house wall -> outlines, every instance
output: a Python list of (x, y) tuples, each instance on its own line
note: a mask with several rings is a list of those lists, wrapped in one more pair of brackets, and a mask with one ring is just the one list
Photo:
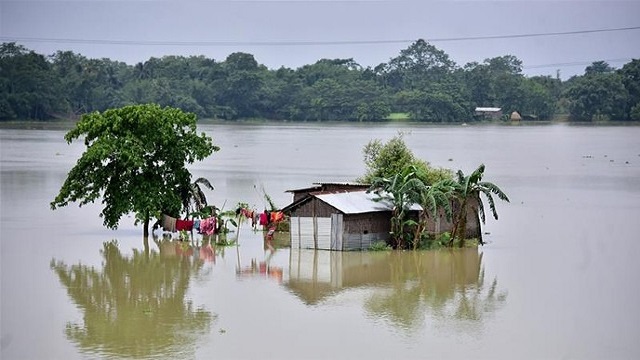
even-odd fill
[(376, 242), (381, 241), (386, 241), (389, 237), (391, 212), (377, 212), (373, 213), (355, 214), (344, 215), (343, 222), (343, 250), (362, 250), (367, 249)]
[(337, 213), (338, 210), (323, 202), (316, 198), (312, 198), (312, 199), (308, 201), (294, 209), (290, 212), (290, 216), (295, 217), (330, 217), (332, 213)]
[[(331, 215), (340, 213), (338, 210), (315, 198), (291, 211), (290, 218), (292, 222), (292, 247), (313, 248), (317, 242), (317, 248), (326, 249), (326, 229), (330, 227), (324, 222), (330, 219)], [(337, 242), (342, 248), (336, 250), (359, 250), (368, 249), (374, 242), (387, 240), (389, 236), (391, 212), (375, 212), (360, 214), (343, 214), (342, 229), (336, 229), (342, 233), (342, 241)], [(332, 244), (336, 244), (336, 239), (331, 239)], [(313, 241), (314, 236), (317, 240)]]
[(376, 213), (353, 214), (344, 214), (344, 234), (358, 234), (378, 233), (383, 232), (388, 233), (390, 230), (390, 222), (391, 212), (374, 212)]
[[(466, 238), (474, 238), (481, 239), (481, 226), (478, 214), (478, 199), (469, 199), (467, 203), (467, 227)], [(437, 216), (431, 216), (427, 224), (426, 231), (433, 234), (438, 234), (446, 232), (451, 232), (453, 229), (453, 219), (448, 220), (444, 211), (440, 209)], [(456, 204), (452, 205), (455, 209)]]
[(503, 115), (502, 111), (477, 111), (476, 110), (475, 115), (483, 118), (484, 119), (500, 119)]

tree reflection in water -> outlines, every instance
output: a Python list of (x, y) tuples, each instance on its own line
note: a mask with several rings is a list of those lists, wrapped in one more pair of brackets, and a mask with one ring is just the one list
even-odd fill
[(198, 336), (208, 331), (214, 316), (203, 308), (195, 308), (185, 297), (192, 276), (196, 276), (201, 270), (205, 260), (189, 256), (189, 245), (178, 242), (156, 241), (159, 251), (150, 251), (146, 240), (143, 252), (134, 248), (132, 256), (124, 256), (119, 250), (117, 241), (104, 242), (101, 252), (103, 259), (102, 269), (84, 265), (67, 265), (61, 261), (51, 260), (51, 267), (67, 290), (69, 296), (83, 313), (83, 323), (68, 323), (65, 332), (68, 338), (86, 352), (103, 354), (109, 356), (146, 358), (154, 356), (176, 358), (193, 357), (194, 344)]
[(481, 254), (475, 249), (456, 250), (394, 253), (390, 254), (388, 263), (391, 283), (388, 288), (375, 291), (365, 304), (367, 310), (405, 329), (411, 329), (421, 326), (428, 313), (435, 319), (480, 322), (488, 314), (492, 313), (506, 301), (507, 293), (498, 289), (497, 277), (487, 284)]

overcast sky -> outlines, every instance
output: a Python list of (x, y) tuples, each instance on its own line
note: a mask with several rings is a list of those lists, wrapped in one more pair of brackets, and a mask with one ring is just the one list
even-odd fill
[(202, 55), (222, 62), (232, 52), (252, 53), (258, 62), (272, 69), (283, 66), (293, 68), (313, 63), (322, 58), (352, 58), (362, 66), (375, 66), (397, 56), (415, 40), (422, 38), (443, 50), (460, 66), (470, 62), (503, 55), (514, 55), (523, 61), (525, 75), (555, 75), (558, 68), (562, 78), (583, 73), (585, 66), (594, 61), (605, 60), (617, 68), (634, 58), (640, 58), (640, 29), (547, 36), (465, 40), (449, 40), (453, 38), (465, 38), (554, 33), (640, 27), (640, 0), (626, 1), (532, 1), (455, 1), (403, 0), (397, 1), (233, 1), (195, 0), (61, 1), (0, 0), (0, 42), (14, 41), (41, 54), (49, 55), (58, 50), (71, 50), (90, 58), (109, 58), (131, 64), (166, 55)]

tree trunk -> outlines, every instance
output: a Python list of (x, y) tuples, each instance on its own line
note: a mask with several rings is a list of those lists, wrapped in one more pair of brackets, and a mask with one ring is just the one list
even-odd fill
[(149, 213), (147, 212), (145, 212), (144, 220), (143, 225), (143, 236), (144, 238), (148, 238), (149, 234)]
[[(452, 247), (454, 242), (461, 230), (461, 228), (465, 228), (463, 232), (466, 232), (466, 198), (461, 204), (453, 226), (451, 237), (449, 244), (448, 243), (449, 247)], [(463, 226), (461, 227), (461, 223)]]
[(149, 258), (150, 253), (149, 242), (148, 236), (144, 237), (143, 238), (143, 242), (145, 258), (146, 259), (148, 260)]

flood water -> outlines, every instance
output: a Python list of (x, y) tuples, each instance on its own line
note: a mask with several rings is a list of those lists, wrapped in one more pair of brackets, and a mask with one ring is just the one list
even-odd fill
[(361, 150), (370, 139), (388, 140), (401, 129), (413, 153), (435, 165), (471, 173), (481, 162), (486, 164), (485, 180), (498, 184), (510, 197), (511, 203), (497, 202), (499, 221), (488, 219), (483, 229), (486, 246), (475, 249), (416, 252), (332, 252), (288, 249), (286, 234), (279, 234), (271, 248), (246, 222), (230, 236), (238, 239), (239, 247), (212, 247), (197, 234), (193, 243), (172, 242), (161, 237), (144, 242), (131, 217), (123, 218), (118, 231), (105, 230), (99, 217), (100, 203), (80, 208), (75, 204), (52, 212), (48, 206), (83, 149), (82, 143), (67, 145), (63, 139), (64, 130), (0, 129), (1, 359), (179, 358), (266, 359), (409, 359), (420, 358), (447, 359), (480, 358), (503, 359), (640, 359), (640, 126), (571, 126), (564, 124), (528, 126), (472, 126), (301, 124), (278, 124), (204, 124), (200, 126), (223, 150), (191, 168), (195, 177), (205, 176), (216, 188), (208, 194), (208, 201), (231, 210), (240, 200), (263, 210), (265, 190), (280, 207), (289, 204), (292, 195), (285, 190), (307, 187), (314, 182), (350, 181), (364, 173)]

